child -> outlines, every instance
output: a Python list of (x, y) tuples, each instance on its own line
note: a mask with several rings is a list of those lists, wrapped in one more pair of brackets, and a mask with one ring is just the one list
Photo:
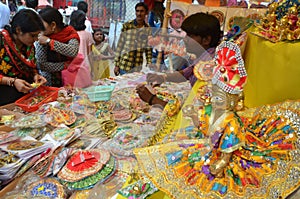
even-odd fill
[(109, 59), (113, 59), (115, 56), (115, 54), (107, 42), (105, 42), (105, 37), (103, 32), (100, 28), (98, 29), (94, 29), (93, 32), (93, 36), (95, 43), (92, 47), (92, 58), (91, 63), (93, 80), (95, 81), (100, 79), (107, 78), (110, 76), (109, 63)]
[[(79, 53), (83, 54), (84, 57), (88, 57), (92, 50), (92, 45), (94, 44), (94, 40), (92, 34), (84, 29), (86, 29), (85, 20), (86, 20), (86, 16), (84, 12), (80, 10), (75, 10), (77, 11), (73, 11), (70, 17), (70, 25), (74, 27), (74, 28), (77, 32), (80, 38)], [(86, 66), (88, 66), (89, 71), (90, 69), (88, 59), (86, 59)]]

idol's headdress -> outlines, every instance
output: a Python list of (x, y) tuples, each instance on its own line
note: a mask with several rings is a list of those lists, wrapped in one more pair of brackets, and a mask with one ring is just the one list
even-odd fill
[(243, 90), (245, 83), (246, 85), (247, 75), (246, 70), (244, 66), (244, 62), (242, 58), (240, 47), (236, 44), (232, 42), (228, 41), (224, 41), (217, 47), (214, 59), (217, 65), (214, 69), (212, 83), (217, 85), (219, 87), (224, 91), (231, 94), (240, 94)]

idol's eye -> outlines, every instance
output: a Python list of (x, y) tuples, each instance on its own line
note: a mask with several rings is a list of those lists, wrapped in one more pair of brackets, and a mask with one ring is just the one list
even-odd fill
[(224, 100), (225, 99), (219, 96), (213, 96), (211, 99), (212, 102), (223, 102)]

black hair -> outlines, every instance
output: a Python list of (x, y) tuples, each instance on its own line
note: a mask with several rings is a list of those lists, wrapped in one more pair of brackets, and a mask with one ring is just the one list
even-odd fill
[(76, 10), (72, 12), (70, 18), (70, 22), (69, 24), (74, 27), (75, 30), (78, 31), (85, 30), (86, 28), (85, 24), (86, 16), (84, 12), (80, 10)]
[(158, 21), (158, 18), (161, 22), (161, 27), (163, 23), (164, 17), (165, 8), (163, 2), (160, 2), (156, 1), (155, 0), (154, 5), (151, 11), (154, 13), (154, 20), (157, 21)]
[(103, 36), (101, 43), (102, 42), (105, 40), (104, 31), (100, 28), (96, 28), (94, 29), (93, 30), (93, 34), (92, 32), (94, 38), (94, 34), (97, 32), (102, 32)]
[(18, 28), (19, 27), (23, 34), (24, 33), (28, 33), (33, 32), (46, 30), (41, 19), (39, 15), (34, 11), (30, 9), (22, 9), (14, 15), (10, 24), (11, 25), (7, 25), (3, 28), (6, 29), (11, 34), (16, 34), (16, 28)]
[(191, 15), (184, 20), (181, 27), (185, 32), (189, 35), (189, 34), (201, 36), (203, 38), (209, 36), (211, 36), (211, 40), (210, 47), (216, 47), (219, 43), (221, 35), (220, 25), (219, 21), (215, 16), (201, 12), (200, 13), (196, 13)]
[(25, 0), (25, 3), (26, 7), (30, 8), (35, 9), (38, 7), (38, 0)]
[(63, 18), (62, 14), (58, 11), (58, 9), (51, 7), (47, 7), (39, 11), (39, 14), (44, 21), (49, 24), (52, 24), (50, 23), (55, 22), (57, 27), (61, 29), (62, 29), (66, 26), (65, 25), (63, 22)]
[(137, 8), (138, 7), (144, 7), (144, 8), (146, 11), (147, 13), (149, 9), (148, 6), (148, 5), (143, 2), (140, 2), (136, 4), (135, 7), (135, 11)]
[(89, 12), (88, 11), (88, 5), (85, 1), (81, 1), (77, 3), (77, 7), (79, 11), (80, 10), (84, 12), (85, 13)]

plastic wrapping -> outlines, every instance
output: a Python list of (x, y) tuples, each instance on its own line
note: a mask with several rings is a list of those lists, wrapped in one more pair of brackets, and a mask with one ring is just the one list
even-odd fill
[(71, 193), (71, 192), (65, 189), (58, 181), (53, 178), (46, 178), (42, 179), (38, 176), (30, 172), (25, 173), (22, 177), (15, 179), (17, 181), (16, 185), (13, 190), (7, 193), (4, 197), (6, 199), (16, 199), (20, 198), (24, 199), (39, 198), (60, 199), (64, 199), (68, 198)]

